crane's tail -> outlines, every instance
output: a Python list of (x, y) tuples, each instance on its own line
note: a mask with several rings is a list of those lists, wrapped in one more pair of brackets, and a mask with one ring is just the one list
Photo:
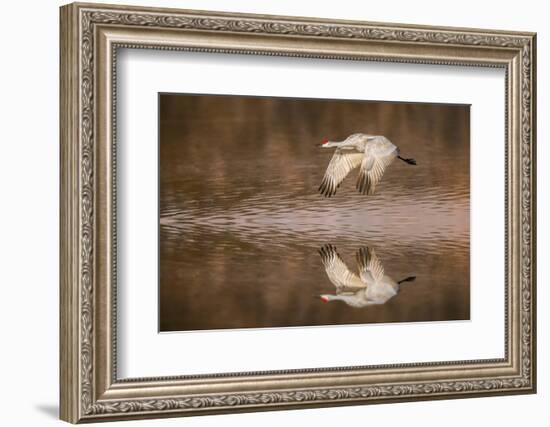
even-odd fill
[(397, 282), (399, 284), (403, 283), (404, 282), (411, 282), (415, 280), (416, 278), (416, 276), (411, 276), (407, 277)]

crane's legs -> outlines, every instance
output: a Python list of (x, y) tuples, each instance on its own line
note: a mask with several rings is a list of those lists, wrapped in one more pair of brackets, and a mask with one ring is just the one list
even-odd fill
[(397, 157), (401, 160), (407, 163), (408, 164), (413, 165), (417, 165), (416, 160), (415, 160), (411, 158), (404, 158), (398, 155)]

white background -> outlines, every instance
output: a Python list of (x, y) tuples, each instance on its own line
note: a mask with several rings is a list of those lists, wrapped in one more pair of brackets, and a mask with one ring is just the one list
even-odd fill
[[(0, 227), (0, 265), (2, 346), (0, 366), (2, 425), (57, 425), (58, 375), (58, 115), (58, 1), (10, 2), (3, 6), (2, 34), (1, 105), (0, 199), (2, 203)], [(170, 420), (130, 422), (123, 425), (175, 425), (202, 426), (225, 425), (331, 425), (345, 422), (396, 425), (404, 420), (411, 426), (454, 426), (491, 424), (500, 426), (523, 425), (545, 425), (550, 399), (547, 389), (550, 385), (547, 366), (550, 343), (547, 333), (549, 292), (545, 288), (550, 271), (544, 260), (550, 249), (543, 236), (548, 235), (549, 197), (544, 195), (550, 176), (548, 169), (541, 166), (550, 161), (548, 146), (542, 142), (550, 137), (547, 124), (539, 119), (539, 209), (538, 239), (540, 261), (538, 278), (539, 322), (539, 391), (537, 395), (292, 411), (258, 413)], [(368, 2), (345, 0), (330, 2), (283, 0), (265, 2), (232, 0), (142, 1), (134, 0), (134, 4), (320, 17), (538, 31), (538, 94), (538, 117), (549, 117), (550, 103), (545, 97), (549, 88), (544, 76), (550, 74), (548, 12), (543, 10), (544, 2), (531, 1), (515, 2), (503, 1), (483, 2), (466, 0), (452, 3), (420, 1)]]
[[(504, 356), (504, 178), (504, 69), (320, 60), (297, 58), (216, 55), (199, 53), (141, 50), (123, 50), (118, 57), (117, 127), (118, 161), (118, 232), (117, 289), (119, 321), (118, 372), (120, 378), (183, 375), (223, 372), (256, 371), (439, 361), (500, 358)], [(157, 104), (158, 92), (200, 93), (386, 100), (414, 102), (442, 102), (472, 105), (471, 110), (471, 321), (451, 322), (405, 323), (310, 328), (278, 328), (158, 334), (158, 185)], [(224, 349), (222, 358), (204, 357), (210, 353), (213, 344)], [(491, 174), (486, 173), (487, 159), (491, 159)]]

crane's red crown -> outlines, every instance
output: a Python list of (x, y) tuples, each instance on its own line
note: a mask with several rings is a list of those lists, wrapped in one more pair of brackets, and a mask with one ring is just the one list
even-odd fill
[(328, 138), (325, 137), (325, 139), (324, 137), (321, 143), (323, 145), (327, 144), (329, 142)]

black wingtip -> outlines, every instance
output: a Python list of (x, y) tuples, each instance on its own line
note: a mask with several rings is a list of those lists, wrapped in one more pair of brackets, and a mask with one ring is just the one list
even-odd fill
[(324, 262), (335, 254), (338, 255), (337, 251), (335, 246), (331, 244), (325, 244), (319, 248), (318, 251), (323, 261)]
[(324, 179), (321, 183), (318, 189), (318, 192), (323, 196), (326, 198), (326, 197), (330, 197), (335, 193), (330, 186), (329, 182), (328, 182)]

